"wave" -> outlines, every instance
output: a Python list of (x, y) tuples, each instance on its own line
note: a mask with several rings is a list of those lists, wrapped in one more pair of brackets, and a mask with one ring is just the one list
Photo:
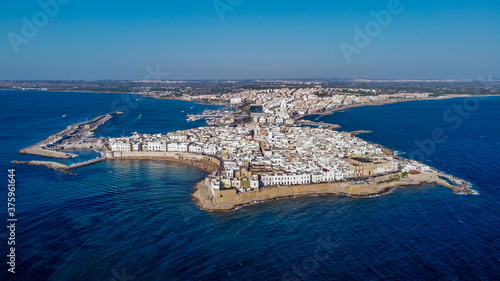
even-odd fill
[(395, 156), (401, 156), (406, 154), (406, 152), (403, 152), (395, 150), (395, 152), (394, 150)]

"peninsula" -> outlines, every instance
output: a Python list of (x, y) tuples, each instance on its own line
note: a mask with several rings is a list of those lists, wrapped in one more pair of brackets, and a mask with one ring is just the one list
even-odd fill
[(368, 131), (340, 132), (336, 130), (339, 126), (301, 120), (307, 115), (345, 109), (351, 106), (357, 106), (390, 103), (402, 100), (430, 98), (430, 93), (397, 94), (399, 97), (383, 96), (329, 95), (321, 96), (314, 94), (315, 89), (285, 89), (249, 90), (221, 95), (218, 100), (226, 103), (232, 109), (205, 114), (196, 118), (206, 118), (209, 126), (157, 135), (135, 133), (131, 136), (115, 138), (94, 138), (92, 132), (111, 119), (116, 112), (100, 116), (90, 121), (74, 125), (40, 143), (19, 152), (50, 157), (71, 157), (65, 151), (76, 148), (94, 149), (102, 154), (98, 158), (82, 163), (67, 166), (59, 163), (44, 161), (13, 162), (19, 164), (38, 165), (56, 169), (66, 173), (73, 169), (105, 160), (111, 161), (123, 159), (157, 159), (180, 162), (203, 169), (209, 174), (203, 181), (195, 185), (194, 196), (201, 208), (211, 211), (223, 211), (232, 210), (239, 206), (281, 198), (325, 194), (357, 196), (361, 197), (383, 194), (399, 187), (420, 185), (426, 183), (438, 184), (459, 193), (469, 194), (474, 193), (469, 183), (438, 171), (417, 161), (397, 157), (390, 149), (360, 139), (356, 135)]

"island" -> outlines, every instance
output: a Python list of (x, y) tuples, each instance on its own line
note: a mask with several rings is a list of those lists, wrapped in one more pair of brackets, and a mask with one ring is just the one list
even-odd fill
[(370, 131), (342, 132), (336, 130), (341, 126), (303, 120), (304, 115), (325, 114), (355, 106), (372, 105), (429, 98), (429, 93), (404, 94), (398, 98), (364, 97), (345, 95), (333, 95), (319, 96), (314, 94), (315, 88), (299, 89), (245, 90), (220, 96), (218, 101), (226, 104), (227, 108), (203, 113), (197, 116), (189, 115), (188, 120), (206, 118), (208, 126), (162, 134), (148, 134), (138, 133), (116, 138), (95, 138), (92, 133), (119, 112), (101, 115), (90, 121), (70, 126), (63, 131), (19, 152), (58, 158), (71, 157), (71, 149), (93, 149), (101, 154), (98, 158), (69, 166), (52, 161), (12, 161), (18, 164), (45, 166), (70, 174), (73, 169), (98, 162), (128, 159), (158, 159), (183, 163), (203, 169), (209, 174), (203, 181), (196, 184), (193, 196), (201, 208), (208, 211), (229, 211), (241, 206), (282, 198), (317, 195), (344, 195), (362, 197), (384, 194), (396, 188), (421, 185), (427, 183), (436, 184), (450, 189), (455, 193), (474, 194), (470, 183), (439, 171), (418, 161), (398, 157), (392, 150), (363, 140), (356, 135)]

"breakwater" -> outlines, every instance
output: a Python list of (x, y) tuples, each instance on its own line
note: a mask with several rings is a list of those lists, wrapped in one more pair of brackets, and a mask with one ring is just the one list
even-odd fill
[(41, 166), (56, 170), (66, 174), (72, 174), (68, 171), (70, 170), (69, 166), (57, 162), (43, 161), (20, 161), (14, 160), (16, 161), (11, 161), (11, 163), (16, 164), (34, 166)]
[(62, 131), (50, 136), (44, 140), (40, 142), (34, 144), (18, 151), (19, 154), (23, 154), (34, 155), (53, 158), (58, 158), (62, 159), (74, 157), (76, 156), (74, 154), (61, 152), (53, 150), (47, 148), (55, 145), (61, 141), (68, 138), (82, 136), (90, 132), (94, 131), (104, 124), (112, 118), (114, 114), (120, 114), (117, 112), (111, 112), (113, 113), (104, 114), (96, 117), (89, 121), (83, 122), (73, 125), (69, 126)]
[(106, 157), (101, 157), (101, 158), (89, 160), (87, 161), (70, 165), (69, 166), (61, 163), (49, 161), (19, 161), (15, 160), (10, 163), (17, 164), (35, 166), (40, 166), (45, 167), (56, 170), (62, 172), (66, 174), (73, 174), (69, 171), (71, 170), (101, 162), (106, 160)]

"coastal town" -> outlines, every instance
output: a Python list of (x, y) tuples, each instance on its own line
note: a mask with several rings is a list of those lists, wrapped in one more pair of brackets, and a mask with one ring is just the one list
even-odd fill
[(207, 126), (161, 134), (148, 134), (136, 132), (131, 135), (114, 138), (94, 137), (93, 132), (120, 112), (105, 114), (83, 123), (71, 126), (62, 132), (52, 136), (41, 142), (20, 151), (20, 153), (60, 158), (71, 157), (71, 149), (92, 149), (100, 154), (98, 158), (69, 166), (55, 162), (43, 161), (18, 162), (13, 163), (44, 166), (68, 173), (69, 170), (107, 160), (132, 159), (156, 159), (180, 162), (196, 166), (205, 170), (209, 173), (204, 181), (196, 185), (194, 196), (205, 210), (227, 210), (256, 201), (264, 201), (278, 198), (319, 194), (345, 194), (355, 196), (367, 196), (385, 193), (397, 187), (433, 183), (447, 187), (458, 193), (471, 193), (470, 184), (440, 172), (419, 162), (398, 157), (392, 150), (363, 140), (356, 135), (366, 132), (339, 132), (339, 125), (328, 124), (302, 119), (308, 115), (320, 115), (359, 106), (378, 105), (411, 100), (422, 100), (431, 97), (432, 93), (403, 93), (377, 95), (375, 90), (360, 90), (371, 95), (344, 94), (342, 89), (314, 87), (295, 89), (285, 88), (246, 90), (215, 96), (209, 95), (183, 96), (178, 99), (227, 105), (223, 109), (207, 111), (198, 115), (187, 114), (188, 121), (206, 119)]
[[(409, 93), (385, 94), (377, 94), (377, 90), (362, 89), (324, 88), (319, 86), (311, 88), (300, 88), (296, 89), (290, 88), (269, 89), (261, 90), (244, 90), (233, 93), (229, 93), (220, 95), (185, 95), (178, 98), (189, 101), (206, 101), (214, 103), (228, 105), (237, 109), (244, 109), (222, 116), (214, 116), (214, 118), (210, 118), (208, 124), (213, 125), (242, 123), (248, 121), (255, 123), (285, 125), (293, 125), (303, 117), (307, 115), (328, 114), (338, 110), (353, 107), (371, 105), (379, 105), (414, 100), (422, 100), (430, 97), (433, 93)], [(250, 111), (250, 120), (245, 112)], [(200, 117), (206, 116), (206, 114), (201, 114)], [(194, 115), (189, 118), (196, 118)]]
[(294, 127), (254, 124), (246, 124), (235, 127), (205, 127), (161, 135), (135, 134), (130, 137), (115, 138), (109, 139), (109, 147), (112, 152), (149, 151), (154, 152), (181, 152), (212, 156), (221, 160), (221, 170), (211, 177), (210, 185), (212, 189), (236, 188), (240, 193), (268, 187), (343, 181), (355, 178), (367, 177), (399, 171), (401, 161), (387, 153), (386, 149), (362, 140), (347, 133), (326, 129), (306, 127)]

